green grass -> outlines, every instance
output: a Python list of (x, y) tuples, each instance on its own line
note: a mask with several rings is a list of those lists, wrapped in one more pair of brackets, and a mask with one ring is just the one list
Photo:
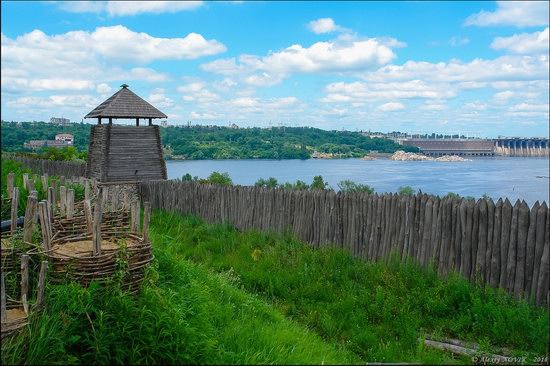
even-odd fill
[(457, 338), (467, 341), (475, 341), (487, 347), (495, 346), (512, 348), (523, 354), (543, 355), (547, 353), (549, 316), (545, 309), (535, 308), (522, 301), (516, 301), (506, 293), (473, 285), (456, 275), (452, 275), (446, 280), (440, 279), (434, 270), (421, 268), (413, 263), (402, 263), (395, 259), (388, 263), (365, 263), (338, 249), (313, 249), (299, 242), (289, 235), (280, 236), (257, 232), (239, 232), (226, 225), (208, 225), (196, 218), (156, 211), (152, 223), (152, 237), (157, 248), (174, 255), (200, 263), (218, 272), (232, 271), (236, 284), (272, 304), (289, 318), (316, 332), (327, 341), (336, 343), (359, 356), (364, 361), (391, 362), (406, 361), (410, 362), (443, 363), (466, 360), (453, 360), (444, 354), (424, 349), (416, 339), (427, 334)]
[(166, 245), (161, 243), (155, 247), (155, 265), (149, 269), (141, 293), (136, 297), (123, 293), (115, 282), (106, 286), (92, 285), (87, 290), (75, 284), (47, 286), (47, 307), (43, 313), (33, 315), (30, 326), (18, 335), (2, 342), (1, 364), (350, 364), (360, 361), (355, 354), (323, 341), (318, 335), (287, 319), (279, 312), (256, 296), (249, 294), (235, 286), (235, 278), (230, 272), (217, 274), (164, 249)]

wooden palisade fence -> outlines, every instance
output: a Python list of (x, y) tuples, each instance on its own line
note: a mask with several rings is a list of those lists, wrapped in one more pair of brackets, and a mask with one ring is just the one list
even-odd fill
[(549, 283), (549, 232), (550, 218), (547, 204), (536, 202), (530, 209), (525, 202), (517, 201), (514, 205), (507, 199), (495, 203), (489, 199), (469, 200), (461, 198), (441, 198), (420, 194), (412, 196), (392, 194), (337, 193), (333, 191), (297, 191), (240, 186), (205, 185), (194, 182), (168, 181), (152, 181), (142, 183), (142, 200), (151, 202), (152, 208), (197, 215), (209, 222), (227, 222), (242, 230), (253, 229), (281, 232), (289, 229), (302, 240), (316, 247), (335, 246), (348, 249), (356, 256), (371, 261), (388, 259), (392, 252), (402, 258), (413, 257), (422, 265), (434, 264), (442, 276), (454, 270), (470, 280), (505, 289), (516, 296), (526, 298), (540, 304), (547, 302)]
[(86, 168), (86, 164), (82, 163), (67, 161), (52, 161), (41, 159), (37, 159), (14, 155), (12, 154), (4, 154), (2, 155), (10, 159), (21, 163), (30, 169), (40, 174), (65, 176), (68, 177), (81, 177), (85, 176)]

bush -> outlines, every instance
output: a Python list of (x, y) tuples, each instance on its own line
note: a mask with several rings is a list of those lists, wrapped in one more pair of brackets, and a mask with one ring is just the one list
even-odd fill
[(356, 183), (350, 180), (343, 180), (338, 183), (338, 186), (341, 192), (346, 192), (344, 193), (353, 192), (365, 192), (369, 194), (375, 193), (374, 192), (374, 188), (370, 187), (369, 185)]
[(224, 185), (232, 185), (233, 181), (232, 180), (227, 172), (221, 173), (216, 171), (211, 173), (207, 179), (207, 183), (217, 184)]
[(256, 187), (275, 188), (276, 188), (279, 186), (278, 182), (276, 178), (271, 177), (267, 179), (260, 178), (255, 184)]
[(411, 196), (415, 194), (416, 192), (412, 187), (408, 186), (402, 186), (398, 188), (398, 194), (401, 195), (406, 195)]

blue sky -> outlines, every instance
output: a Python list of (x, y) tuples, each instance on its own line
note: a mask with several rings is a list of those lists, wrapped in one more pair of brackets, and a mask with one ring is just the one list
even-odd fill
[(2, 10), (2, 120), (48, 120), (53, 116), (64, 116), (76, 121), (117, 90), (122, 82), (167, 114), (169, 123), (236, 124), (243, 126), (312, 126), (329, 129), (424, 132), (466, 132), (487, 136), (549, 136), (549, 69), (548, 2), (457, 2), (232, 2), (228, 1), (208, 2), (19, 2), (2, 1)]

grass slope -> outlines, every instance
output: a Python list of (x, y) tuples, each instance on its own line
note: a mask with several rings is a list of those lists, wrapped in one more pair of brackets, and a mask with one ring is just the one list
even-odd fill
[(355, 355), (325, 342), (316, 334), (287, 319), (279, 312), (258, 298), (234, 286), (231, 273), (215, 274), (165, 249), (170, 243), (158, 243), (155, 238), (155, 266), (149, 269), (141, 294), (133, 297), (120, 291), (116, 281), (106, 286), (92, 285), (86, 290), (75, 284), (47, 285), (47, 307), (42, 314), (33, 316), (30, 327), (15, 337), (2, 341), (1, 364), (347, 364), (359, 361)]
[(226, 225), (208, 225), (196, 218), (156, 211), (152, 224), (155, 243), (168, 253), (203, 264), (217, 271), (234, 273), (236, 284), (273, 304), (288, 317), (313, 330), (330, 342), (335, 342), (359, 356), (363, 361), (444, 363), (469, 360), (453, 360), (444, 354), (423, 349), (417, 339), (427, 334), (454, 337), (464, 340), (479, 342), (484, 347), (503, 346), (540, 356), (546, 354), (549, 338), (548, 331), (549, 315), (544, 309), (534, 308), (522, 301), (516, 301), (503, 292), (472, 285), (457, 275), (442, 281), (432, 269), (423, 269), (412, 263), (365, 263), (338, 249), (315, 250), (288, 236), (283, 237), (257, 232), (240, 233)]

